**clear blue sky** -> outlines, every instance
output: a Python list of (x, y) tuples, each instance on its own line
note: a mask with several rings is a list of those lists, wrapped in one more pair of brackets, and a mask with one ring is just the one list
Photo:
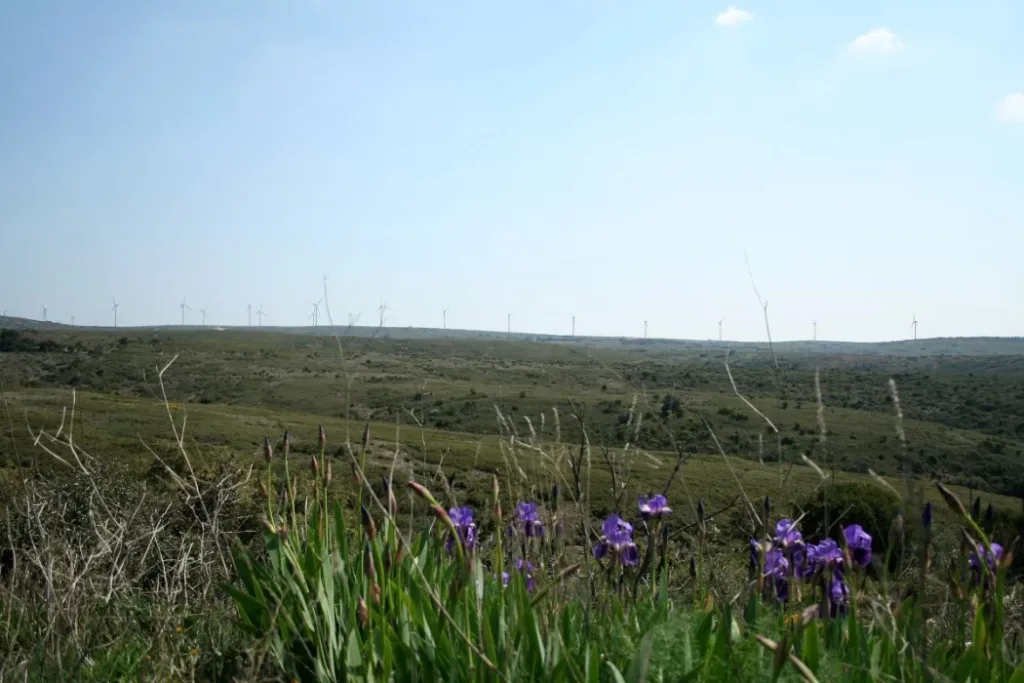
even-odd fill
[(52, 320), (109, 325), (111, 295), (119, 299), (121, 324), (174, 323), (182, 297), (218, 324), (244, 324), (246, 304), (263, 305), (269, 324), (303, 324), (327, 272), (332, 312), (339, 323), (355, 312), (370, 323), (381, 297), (390, 303), (389, 325), (439, 326), (446, 306), (451, 327), (504, 329), (510, 311), (515, 331), (568, 332), (573, 314), (580, 334), (639, 335), (647, 318), (652, 336), (710, 338), (722, 317), (729, 339), (764, 339), (764, 328), (743, 257), (747, 254), (778, 339), (809, 338), (814, 317), (822, 339), (876, 340), (906, 337), (915, 311), (922, 335), (1024, 335), (1024, 94), (1024, 2), (824, 2), (807, 0), (745, 3), (560, 1), (466, 2), (283, 0), (14, 2), (0, 4), (0, 310), (37, 319), (45, 302)]

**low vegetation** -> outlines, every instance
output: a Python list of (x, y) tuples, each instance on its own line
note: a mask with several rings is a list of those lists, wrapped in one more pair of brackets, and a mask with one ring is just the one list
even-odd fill
[[(190, 335), (49, 337), (47, 332), (0, 354), (5, 422), (0, 488), (4, 505), (0, 599), (0, 680), (422, 680), (426, 681), (943, 680), (1024, 681), (1015, 540), (1024, 523), (1010, 486), (1015, 442), (998, 430), (972, 431), (941, 420), (913, 420), (901, 377), (894, 392), (883, 370), (870, 375), (883, 389), (882, 410), (827, 406), (829, 370), (806, 372), (807, 396), (785, 389), (801, 369), (776, 370), (751, 356), (702, 366), (698, 355), (640, 359), (620, 350), (559, 348), (498, 342), (370, 341), (347, 343), (343, 362), (329, 362), (326, 341), (290, 335)], [(443, 425), (447, 405), (489, 405), (488, 429), (482, 415)], [(1000, 454), (983, 445), (986, 439), (1008, 444)], [(172, 366), (165, 345), (182, 351)], [(438, 343), (459, 353), (436, 356)], [(799, 431), (785, 427), (798, 414)]]

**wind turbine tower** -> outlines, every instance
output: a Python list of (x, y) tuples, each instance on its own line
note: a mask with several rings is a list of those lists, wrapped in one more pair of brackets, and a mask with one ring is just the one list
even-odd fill
[(42, 306), (42, 318), (43, 322), (47, 322), (47, 313), (48, 309), (46, 305), (44, 303)]
[(385, 320), (385, 315), (388, 309), (388, 304), (382, 300), (378, 307), (379, 319), (379, 327), (383, 328)]
[(207, 308), (201, 308), (200, 311), (202, 318), (202, 326), (206, 327), (207, 319)]
[(919, 322), (916, 317), (916, 313), (914, 313), (911, 325), (914, 331), (914, 338), (915, 342), (917, 339), (917, 329)]
[(723, 338), (723, 326), (724, 318), (718, 321), (718, 332), (719, 342), (722, 342)]
[(649, 321), (645, 320), (643, 321), (644, 327), (644, 337), (642, 337), (646, 340), (648, 336), (648, 322)]
[(508, 334), (511, 334), (511, 313), (507, 313), (507, 330)]
[(256, 313), (258, 320), (258, 326), (261, 327), (262, 325), (262, 320), (265, 315), (267, 315), (262, 309), (262, 305), (260, 305), (260, 306)]
[(576, 316), (572, 316), (572, 337), (575, 337), (576, 321)]
[(310, 316), (313, 321), (313, 327), (317, 327), (319, 319), (319, 306), (323, 301), (322, 296), (320, 299), (314, 302), (309, 302), (312, 306), (312, 313)]
[(112, 308), (113, 316), (114, 328), (117, 328), (117, 313), (118, 305), (116, 301), (116, 298), (112, 297)]
[(252, 308), (251, 304), (247, 304), (248, 318), (248, 327), (251, 327), (252, 312)]
[(447, 331), (447, 323), (446, 319), (447, 313), (449, 309), (445, 308), (442, 312), (443, 318), (443, 330)]
[(816, 333), (817, 323), (815, 319), (813, 322), (812, 320), (812, 326), (813, 332), (812, 341), (816, 341)]
[(185, 324), (185, 309), (194, 310), (189, 306), (187, 305), (184, 296), (181, 305), (180, 303), (181, 315), (181, 325), (184, 326)]

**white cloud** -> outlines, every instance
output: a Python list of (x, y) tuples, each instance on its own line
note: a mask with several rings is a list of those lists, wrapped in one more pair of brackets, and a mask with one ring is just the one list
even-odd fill
[(746, 21), (753, 20), (753, 15), (748, 11), (740, 9), (734, 6), (730, 6), (726, 9), (714, 17), (714, 24), (721, 26), (734, 26)]
[(997, 118), (1006, 123), (1024, 123), (1024, 92), (1016, 92), (1008, 95), (1001, 100), (997, 106), (996, 111)]
[(886, 27), (874, 28), (859, 36), (849, 44), (848, 50), (851, 54), (862, 55), (894, 52), (902, 49), (903, 45), (896, 35)]

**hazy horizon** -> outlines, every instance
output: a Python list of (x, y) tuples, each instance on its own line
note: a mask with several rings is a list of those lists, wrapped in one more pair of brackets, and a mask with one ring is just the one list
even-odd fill
[(0, 10), (0, 313), (55, 322), (110, 326), (114, 296), (122, 327), (180, 324), (182, 297), (191, 305), (185, 323), (197, 326), (206, 307), (210, 325), (247, 325), (247, 305), (267, 311), (265, 326), (309, 326), (310, 302), (322, 296), (326, 273), (334, 324), (376, 324), (378, 303), (388, 302), (387, 326), (440, 328), (445, 307), (450, 328), (504, 331), (511, 311), (513, 332), (569, 335), (574, 314), (579, 336), (641, 337), (646, 318), (651, 338), (717, 340), (720, 318), (727, 341), (765, 340), (764, 320), (747, 269), (748, 260), (777, 341), (809, 339), (816, 319), (819, 340), (884, 341), (910, 338), (913, 315), (921, 338), (1023, 335), (1024, 325), (1020, 199), (1024, 194), (1024, 56), (1024, 5), (1007, 1), (974, 3), (868, 2), (844, 8), (810, 3), (653, 3), (637, 6), (529, 2), (495, 8), (462, 1), (427, 7), (408, 1), (336, 5), (316, 0), (126, 5), (102, 0), (90, 4), (9, 3)]
[[(413, 326), (368, 324), (360, 321), (350, 325), (337, 323), (333, 325), (323, 321), (315, 327), (311, 323), (295, 325), (252, 324), (224, 325), (187, 321), (183, 327), (180, 322), (145, 325), (89, 325), (48, 320), (46, 324), (93, 331), (114, 332), (121, 330), (128, 332), (149, 330), (220, 331), (260, 331), (275, 332), (308, 331), (313, 335), (318, 330), (341, 330), (344, 337), (344, 330), (367, 332), (371, 335), (399, 333), (394, 339), (443, 339), (439, 337), (413, 335), (403, 336), (402, 331), (448, 334), (453, 338), (471, 341), (475, 339), (498, 339), (507, 336), (507, 331), (454, 327)], [(1024, 340), (1022, 335), (993, 336), (989, 335), (972, 335), (948, 337), (920, 336), (915, 339), (912, 333), (909, 337), (868, 341), (808, 337), (779, 340), (772, 336), (772, 342), (777, 345), (796, 344), (821, 344), (823, 349), (828, 345), (879, 345), (904, 343), (983, 340), (1012, 342)], [(587, 340), (643, 340), (643, 335), (591, 335), (537, 331), (513, 331), (512, 338), (533, 337), (544, 340), (549, 338)], [(737, 345), (760, 345), (768, 343), (767, 334), (761, 339), (743, 340), (724, 338), (667, 337), (649, 336), (648, 341), (655, 342)], [(0, 316), (32, 323), (43, 323), (42, 319), (5, 316), (0, 310)]]

